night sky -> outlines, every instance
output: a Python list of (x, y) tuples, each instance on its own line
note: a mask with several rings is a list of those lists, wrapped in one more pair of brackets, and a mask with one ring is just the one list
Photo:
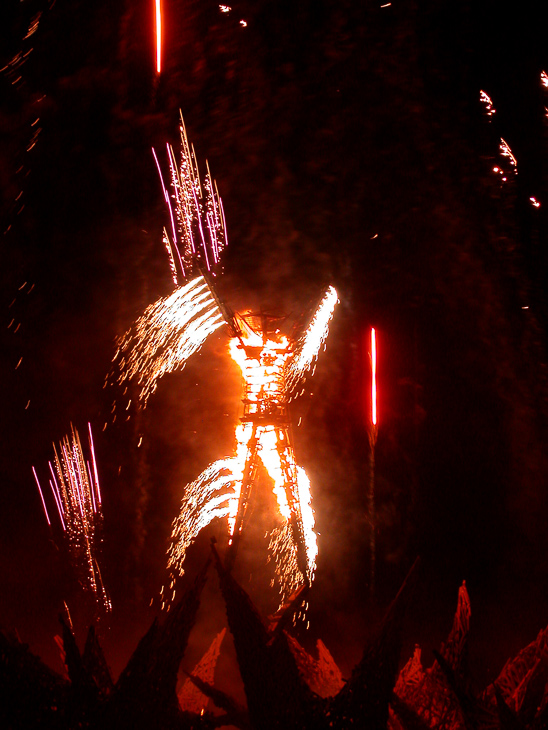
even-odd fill
[[(170, 529), (184, 487), (211, 462), (230, 453), (240, 405), (239, 375), (227, 356), (227, 337), (217, 333), (181, 373), (166, 376), (144, 412), (133, 408), (112, 424), (111, 405), (121, 394), (105, 383), (116, 340), (147, 305), (172, 289), (161, 233), (168, 218), (151, 150), (177, 141), (179, 108), (203, 171), (207, 158), (223, 199), (229, 238), (219, 289), (235, 310), (264, 307), (297, 318), (309, 312), (330, 283), (341, 297), (325, 351), (294, 410), (296, 453), (311, 478), (320, 547), (317, 576), (310, 598), (310, 637), (321, 636), (347, 675), (371, 629), (419, 554), (423, 563), (406, 637), (434, 649), (450, 625), (458, 587), (466, 579), (472, 602), (472, 655), (478, 682), (493, 679), (503, 662), (548, 623), (548, 500), (546, 338), (548, 322), (546, 237), (548, 94), (540, 75), (548, 69), (547, 10), (521, 2), (504, 14), (495, 1), (277, 1), (237, 2), (227, 14), (209, 0), (165, 0), (164, 69), (156, 76), (152, 1), (4, 0), (0, 13), (0, 313), (2, 393), (0, 459), (0, 622), (59, 670), (57, 615), (67, 601), (80, 636), (94, 613), (70, 566), (59, 529), (47, 527), (30, 467), (45, 475), (55, 442), (71, 429), (93, 427), (104, 502), (103, 574), (115, 609), (99, 630), (116, 674), (157, 611)], [(367, 332), (372, 325), (379, 330), (379, 433), (376, 453), (377, 523), (377, 596), (369, 599), (366, 494), (369, 449)], [(235, 574), (265, 612), (275, 608), (263, 565), (267, 553), (263, 527), (270, 499), (266, 485)], [(215, 578), (211, 576), (188, 659), (189, 668), (225, 622)], [(223, 533), (213, 524), (189, 552), (187, 582), (206, 560), (210, 536)], [(516, 169), (498, 150), (503, 137), (518, 162)], [(479, 90), (489, 94), (497, 113), (488, 117)]]

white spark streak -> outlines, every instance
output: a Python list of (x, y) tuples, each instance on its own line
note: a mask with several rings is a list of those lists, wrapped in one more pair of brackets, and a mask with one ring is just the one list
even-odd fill
[(496, 112), (492, 100), (488, 94), (484, 91), (480, 89), (480, 102), (484, 105), (486, 114), (489, 117), (493, 116)]
[[(81, 442), (77, 430), (71, 426), (71, 434), (63, 438), (58, 449), (54, 446), (54, 463), (49, 462), (48, 466), (52, 477), (49, 481), (63, 531), (67, 542), (72, 563), (82, 574), (82, 584), (93, 592), (98, 603), (107, 611), (111, 610), (110, 600), (103, 583), (98, 562), (98, 552), (102, 525), (101, 496), (91, 427), (88, 423), (89, 437), (89, 447), (92, 457), (91, 464), (85, 460)], [(34, 467), (33, 472), (40, 491), (45, 512), (50, 524), (43, 496)]]
[(118, 350), (113, 360), (118, 361), (121, 371), (119, 383), (135, 377), (141, 389), (139, 397), (145, 404), (151, 394), (156, 390), (159, 378), (182, 367), (190, 356), (199, 350), (207, 337), (224, 323), (222, 315), (203, 277), (197, 277), (184, 286), (177, 289), (170, 295), (149, 306), (120, 340)]
[(234, 513), (237, 506), (243, 471), (243, 462), (237, 458), (229, 458), (212, 463), (194, 482), (186, 486), (182, 501), (179, 515), (173, 523), (172, 542), (168, 552), (168, 567), (174, 567), (182, 574), (187, 549), (202, 529), (212, 522), (216, 518), (227, 518)]
[(173, 259), (173, 248), (177, 253), (177, 258), (183, 279), (206, 269), (210, 271), (219, 263), (220, 255), (227, 244), (226, 227), (221, 198), (206, 162), (206, 174), (202, 183), (193, 147), (189, 144), (183, 119), (181, 115), (180, 133), (181, 137), (181, 157), (178, 165), (172, 147), (167, 145), (167, 153), (171, 182), (173, 206), (165, 187), (160, 167), (156, 155), (154, 154), (161, 180), (164, 196), (170, 212), (173, 242), (164, 234), (165, 241), (168, 252)]
[(319, 351), (327, 336), (330, 324), (338, 298), (335, 288), (331, 286), (327, 291), (314, 316), (310, 325), (305, 333), (298, 342), (294, 357), (288, 362), (285, 373), (285, 386), (288, 393), (292, 391), (304, 377), (318, 356)]
[(501, 137), (499, 148), (500, 152), (502, 156), (507, 158), (514, 169), (517, 173), (517, 161), (510, 148), (507, 142)]

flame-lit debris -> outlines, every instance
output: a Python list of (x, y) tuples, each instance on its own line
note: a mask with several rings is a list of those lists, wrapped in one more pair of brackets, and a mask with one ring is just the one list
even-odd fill
[(343, 688), (344, 682), (341, 672), (328, 649), (322, 641), (318, 639), (316, 647), (318, 658), (317, 660), (307, 652), (293, 636), (286, 634), (289, 647), (296, 661), (299, 672), (313, 692), (323, 698), (333, 697)]
[[(420, 648), (416, 647), (414, 654), (400, 672), (394, 691), (395, 697), (393, 708), (400, 723), (409, 724), (409, 717), (416, 717), (424, 727), (465, 727), (468, 719), (465, 710), (457, 696), (460, 687), (464, 693), (467, 678), (465, 664), (467, 639), (469, 630), (470, 604), (465, 584), (459, 589), (458, 604), (451, 631), (436, 660), (431, 667), (425, 670), (422, 665)], [(449, 681), (448, 673), (450, 671), (454, 686)]]
[(209, 698), (198, 687), (195, 680), (197, 679), (212, 686), (213, 682), (215, 669), (223, 640), (226, 632), (226, 627), (216, 636), (207, 652), (193, 670), (192, 678), (189, 677), (181, 687), (178, 693), (179, 704), (182, 710), (192, 712), (199, 714), (207, 709)]

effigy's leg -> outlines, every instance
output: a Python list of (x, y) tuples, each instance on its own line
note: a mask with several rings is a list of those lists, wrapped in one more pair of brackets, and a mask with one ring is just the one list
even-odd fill
[[(299, 487), (299, 471), (294, 458), (294, 453), (290, 445), (288, 433), (285, 427), (272, 427), (266, 428), (261, 438), (262, 453), (261, 458), (269, 474), (274, 481), (274, 493), (277, 499), (280, 511), (289, 526), (296, 553), (295, 558), (298, 569), (305, 584), (310, 585), (314, 568), (315, 554), (309, 558), (301, 510)], [(271, 543), (275, 556), (279, 556), (284, 542), (287, 546), (287, 529), (276, 531), (275, 543)], [(286, 566), (282, 571), (285, 576), (290, 568)], [(312, 531), (312, 537), (315, 545), (315, 536)], [(277, 563), (280, 558), (276, 557)]]
[(258, 446), (260, 435), (260, 430), (257, 426), (253, 426), (247, 445), (246, 455), (236, 516), (234, 522), (229, 539), (229, 543), (225, 560), (225, 567), (228, 571), (232, 570), (235, 560), (239, 543), (245, 514), (248, 504), (252, 485), (255, 479), (258, 462)]

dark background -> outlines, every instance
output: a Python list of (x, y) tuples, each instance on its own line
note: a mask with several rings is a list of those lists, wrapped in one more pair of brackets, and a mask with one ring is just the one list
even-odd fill
[[(241, 388), (222, 334), (215, 335), (182, 373), (165, 377), (145, 412), (132, 409), (112, 423), (111, 408), (117, 389), (103, 386), (118, 335), (155, 299), (173, 287), (160, 235), (167, 218), (151, 150), (177, 140), (178, 109), (182, 111), (203, 170), (207, 157), (224, 202), (230, 243), (220, 288), (235, 309), (263, 306), (296, 317), (311, 308), (329, 283), (336, 285), (340, 299), (325, 353), (295, 410), (297, 458), (311, 476), (320, 547), (317, 577), (311, 594), (307, 642), (321, 635), (347, 676), (372, 628), (418, 554), (422, 559), (421, 576), (406, 635), (408, 649), (418, 640), (429, 655), (449, 628), (458, 587), (465, 579), (473, 602), (472, 666), (479, 685), (485, 682), (548, 621), (546, 402), (546, 143), (548, 94), (539, 75), (547, 67), (547, 9), (517, 1), (505, 14), (495, 2), (321, 2), (237, 2), (227, 14), (209, 0), (165, 0), (164, 70), (159, 78), (154, 71), (153, 2), (5, 1), (0, 12), (1, 291), (0, 621), (57, 668), (57, 614), (67, 601), (80, 636), (94, 612), (69, 564), (58, 527), (48, 530), (30, 467), (45, 475), (53, 446), (74, 425), (82, 432), (92, 423), (104, 497), (103, 572), (115, 609), (99, 628), (116, 675), (158, 608), (170, 530), (183, 488), (210, 462), (230, 453)], [(377, 525), (377, 595), (370, 600), (366, 492), (369, 451), (367, 333), (374, 324), (379, 336), (379, 435), (376, 453)], [(236, 574), (265, 611), (276, 607), (263, 571), (265, 510), (260, 501)], [(212, 576), (186, 662), (190, 667), (224, 623), (216, 582)], [(200, 538), (189, 556), (184, 584), (202, 564), (216, 527)], [(517, 173), (498, 152), (502, 136), (517, 158)], [(479, 100), (480, 88), (491, 96), (497, 113), (489, 118)]]

